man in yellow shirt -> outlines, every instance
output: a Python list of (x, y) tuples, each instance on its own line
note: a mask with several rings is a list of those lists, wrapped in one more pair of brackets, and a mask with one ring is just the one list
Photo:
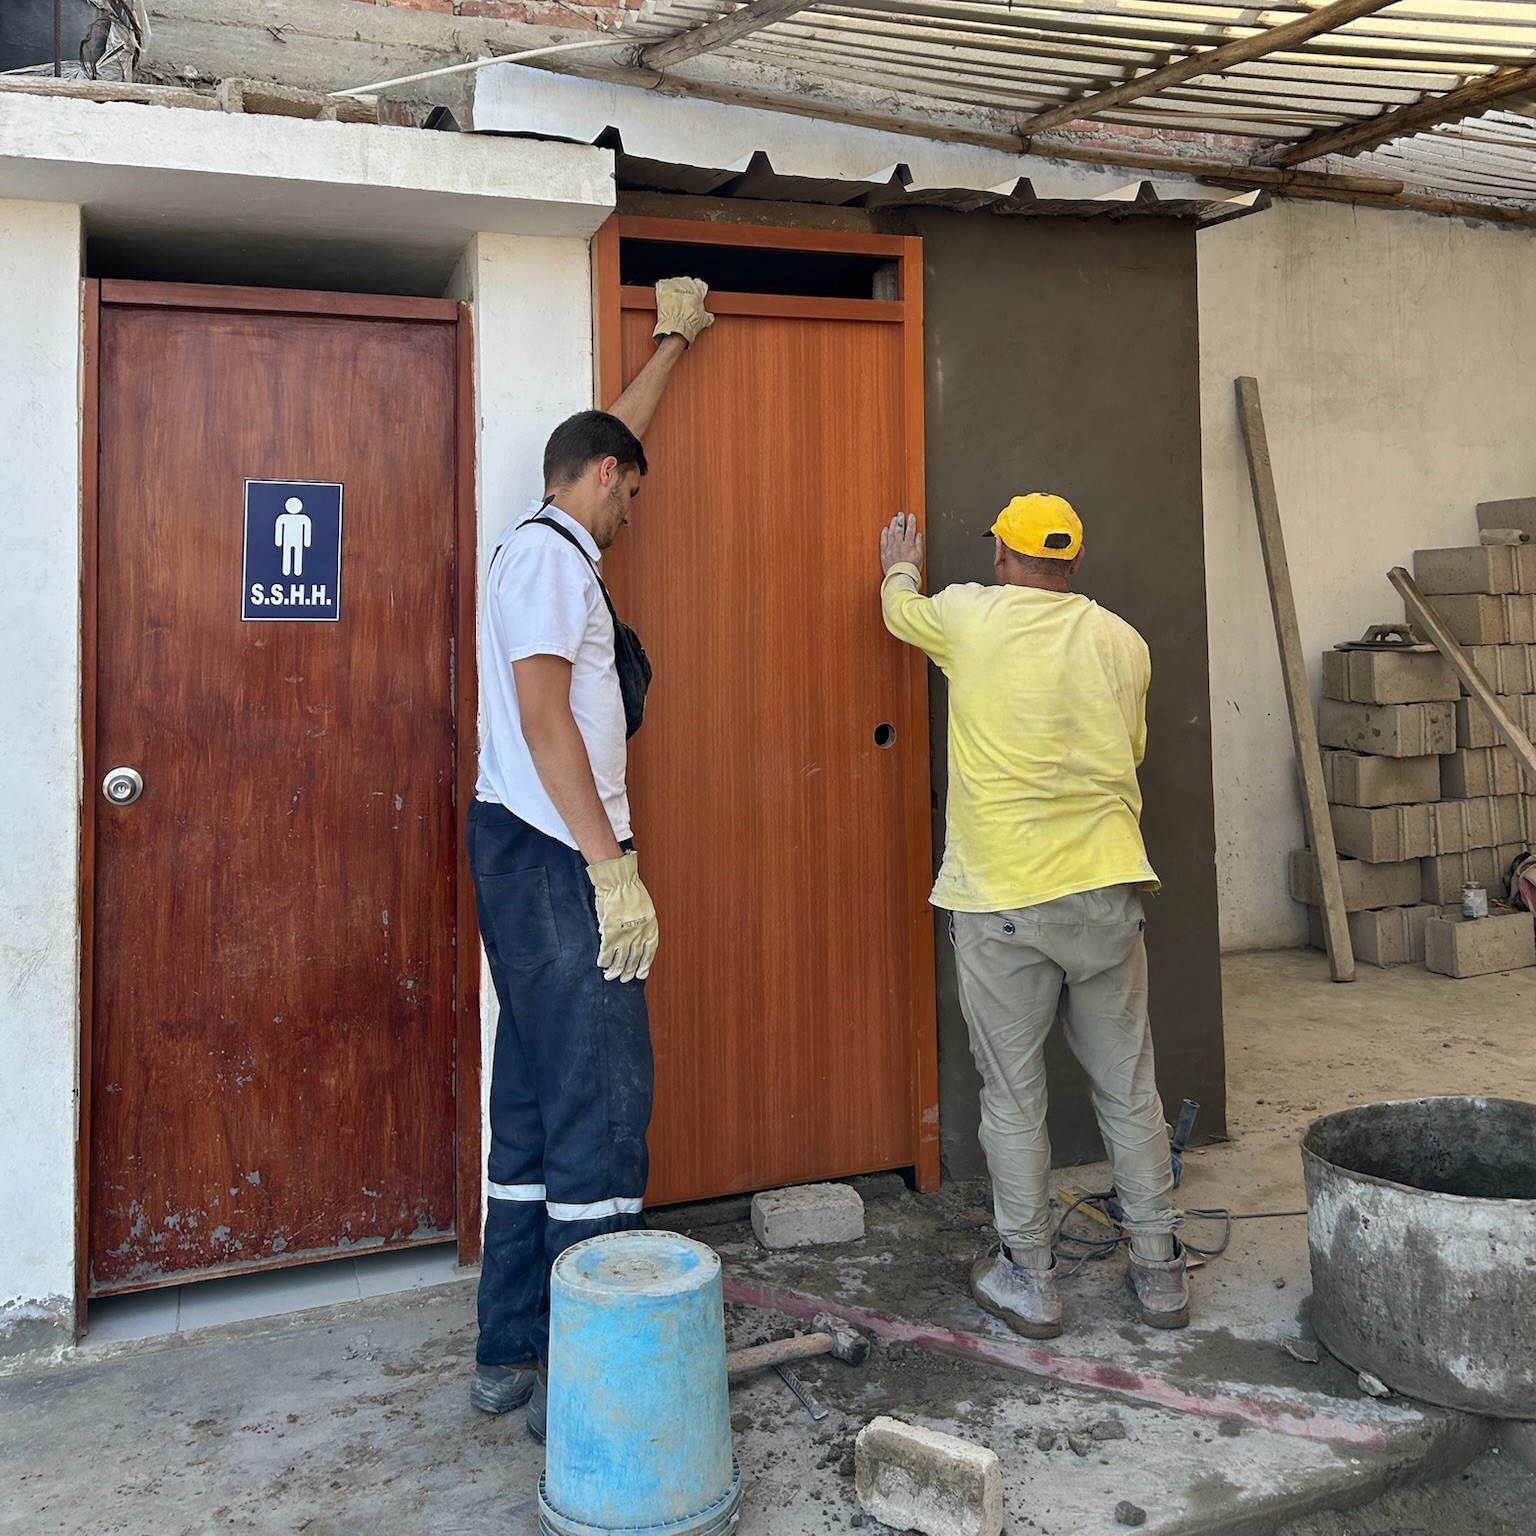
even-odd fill
[(953, 585), (928, 598), (921, 593), (922, 540), (913, 517), (900, 514), (881, 535), (882, 606), (889, 631), (928, 654), (949, 679), (949, 783), (945, 856), (931, 900), (950, 913), (962, 1007), (981, 1080), (981, 1139), (991, 1173), (1000, 1250), (976, 1262), (970, 1284), (978, 1304), (1029, 1338), (1051, 1338), (1062, 1333), (1049, 1204), (1044, 1043), (1059, 1014), (1071, 1048), (1090, 1078), (1095, 1115), (1110, 1155), (1130, 1241), (1129, 1274), (1145, 1323), (1171, 1329), (1189, 1321), (1184, 1253), (1177, 1242), (1169, 1140), (1155, 1083), (1140, 891), (1158, 888), (1140, 833), (1141, 796), (1136, 771), (1144, 755), (1150, 660), (1146, 644), (1130, 625), (1069, 588), (1082, 553), (1082, 524), (1070, 504), (1055, 495), (1014, 497), (993, 524), (995, 586)]

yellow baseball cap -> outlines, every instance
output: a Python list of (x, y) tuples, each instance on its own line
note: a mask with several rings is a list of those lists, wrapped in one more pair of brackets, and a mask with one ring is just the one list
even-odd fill
[(1038, 492), (1014, 497), (998, 515), (990, 531), (1018, 554), (1040, 558), (1073, 559), (1081, 549), (1083, 533), (1081, 521), (1071, 504), (1060, 496)]

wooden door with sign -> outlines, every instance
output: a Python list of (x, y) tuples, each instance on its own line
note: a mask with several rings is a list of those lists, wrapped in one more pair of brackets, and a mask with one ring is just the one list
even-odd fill
[[(455, 786), (470, 678), (454, 668), (465, 633), (462, 520), (472, 503), (459, 408), (469, 335), (458, 307), (448, 302), (103, 282), (88, 306), (88, 374), (95, 396), (95, 519), (87, 518), (87, 756), (87, 1205), (83, 1242), (92, 1294), (439, 1239), (478, 1222), (478, 1088), (474, 1070), (460, 1072), (466, 1136), (456, 1128), (456, 1019), (476, 1015), (456, 938), (466, 923)], [(340, 519), (340, 606), (321, 562)], [(269, 557), (276, 527), (284, 582), (247, 583)], [(110, 780), (120, 767), (142, 778), (137, 798)], [(257, 482), (255, 520), (246, 528), (247, 482)]]
[(648, 988), (658, 1068), (649, 1203), (656, 1204), (907, 1166), (927, 1189), (939, 1176), (932, 954), (930, 808), (925, 661), (886, 633), (879, 611), (878, 532), (897, 510), (922, 511), (921, 243), (888, 236), (845, 236), (617, 217), (596, 239), (601, 397), (610, 401), (652, 354), (653, 290), (622, 285), (623, 243), (731, 245), (746, 250), (878, 259), (895, 270), (900, 297), (886, 300), (712, 291), (715, 323), (679, 365), (645, 441), (651, 472), (610, 560), (616, 603), (644, 640), (656, 672), (643, 728), (631, 743), (629, 783), (642, 873), (659, 909), (661, 948)]

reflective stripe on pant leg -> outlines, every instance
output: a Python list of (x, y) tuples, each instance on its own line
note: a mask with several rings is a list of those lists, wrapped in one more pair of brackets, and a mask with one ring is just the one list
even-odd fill
[(1059, 952), (1069, 983), (1064, 1011), (1067, 1040), (1090, 1080), (1090, 1093), (1100, 1129), (1111, 1157), (1115, 1183), (1126, 1216), (1125, 1227), (1143, 1258), (1171, 1257), (1178, 1214), (1172, 1202), (1173, 1180), (1168, 1136), (1155, 1078), (1154, 1052), (1149, 1019), (1143, 909), (1138, 893), (1129, 885), (1082, 893), (1077, 899), (1084, 921), (1068, 952)]
[(1031, 945), (1016, 914), (955, 913), (953, 919), (959, 997), (978, 1071), (982, 1075), (980, 1136), (993, 1184), (996, 1227), (1019, 1265), (1049, 1268), (1052, 1224), (1049, 1203), (1050, 1144), (1046, 1128), (1047, 1097), (1043, 1047), (1056, 1017), (1061, 971)]

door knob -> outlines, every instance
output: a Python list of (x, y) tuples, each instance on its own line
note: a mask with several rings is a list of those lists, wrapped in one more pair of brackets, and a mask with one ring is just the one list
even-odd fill
[(119, 767), (107, 772), (101, 787), (105, 798), (114, 805), (126, 806), (136, 801), (143, 791), (143, 780), (138, 771), (131, 767)]

